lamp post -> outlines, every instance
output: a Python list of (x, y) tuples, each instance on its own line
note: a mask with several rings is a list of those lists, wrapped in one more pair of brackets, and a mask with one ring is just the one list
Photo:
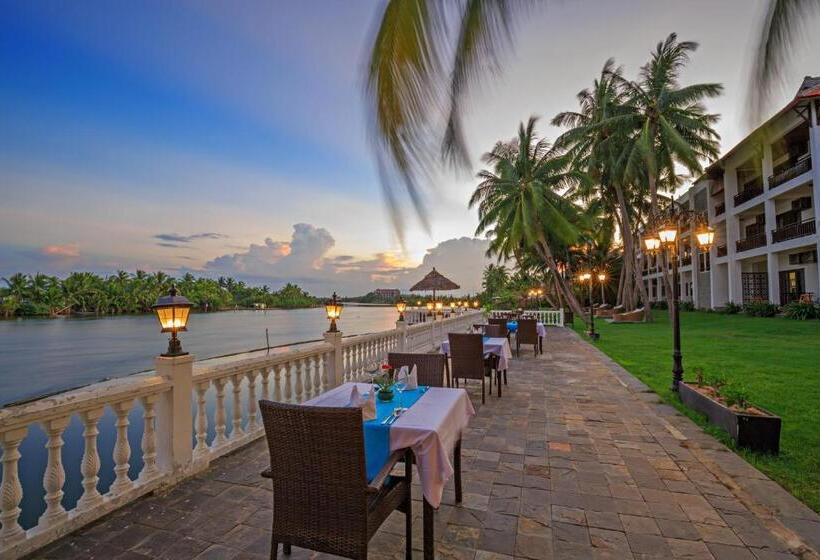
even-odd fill
[(689, 210), (677, 207), (673, 204), (667, 211), (666, 215), (655, 217), (650, 220), (650, 226), (644, 236), (643, 241), (645, 250), (650, 254), (656, 255), (662, 252), (672, 261), (672, 301), (673, 345), (672, 390), (677, 391), (684, 372), (682, 361), (680, 323), (680, 286), (678, 262), (679, 248), (680, 243), (678, 234), (681, 229), (681, 222), (695, 220), (699, 222), (695, 234), (699, 249), (706, 251), (711, 247), (714, 239), (714, 231), (705, 221), (702, 215)]
[(405, 309), (406, 311), (407, 303), (402, 299), (400, 299), (396, 304), (396, 308), (399, 313), (399, 318), (398, 320), (403, 322), (405, 320), (404, 315)]
[(339, 319), (342, 313), (343, 305), (338, 301), (336, 292), (334, 292), (331, 299), (328, 300), (325, 306), (327, 317), (330, 321), (330, 326), (328, 332), (333, 333), (338, 332), (336, 321)]
[(593, 281), (593, 274), (589, 272), (584, 272), (579, 275), (578, 278), (581, 283), (588, 283), (589, 305), (590, 329), (587, 334), (593, 340), (597, 340), (601, 337), (595, 330), (594, 321), (593, 298), (593, 293), (592, 289)]
[(601, 304), (603, 305), (605, 302), (605, 297), (604, 286), (608, 278), (608, 274), (604, 271), (598, 273), (597, 278), (600, 284), (601, 294)]
[(187, 331), (187, 326), (190, 310), (192, 306), (191, 302), (181, 295), (177, 295), (176, 287), (172, 285), (168, 295), (159, 297), (155, 304), (152, 307), (157, 317), (160, 324), (162, 333), (170, 332), (171, 336), (169, 340), (168, 348), (166, 353), (162, 354), (163, 357), (175, 357), (189, 354), (182, 351), (182, 346), (180, 341), (177, 337), (178, 332)]

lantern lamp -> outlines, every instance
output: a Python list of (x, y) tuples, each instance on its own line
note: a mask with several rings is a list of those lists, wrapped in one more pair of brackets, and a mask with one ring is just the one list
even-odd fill
[(406, 309), (407, 305), (407, 303), (402, 299), (400, 299), (396, 304), (396, 308), (399, 313), (399, 321), (404, 321), (404, 313)]
[(473, 307), (476, 308), (480, 307), (479, 306), (479, 301), (477, 300), (476, 299), (473, 303)]
[(666, 221), (658, 230), (658, 237), (661, 243), (667, 246), (674, 244), (676, 240), (678, 232), (678, 229), (675, 223), (671, 221)]
[(330, 321), (330, 326), (328, 332), (338, 332), (336, 321), (339, 319), (342, 313), (343, 305), (338, 301), (336, 292), (334, 292), (331, 299), (328, 300), (325, 306), (327, 317)]
[(180, 340), (176, 337), (178, 332), (187, 331), (187, 324), (192, 303), (183, 296), (177, 294), (176, 288), (172, 285), (168, 295), (159, 297), (157, 301), (152, 307), (159, 321), (162, 333), (170, 332), (171, 336), (169, 340), (168, 351), (161, 356), (168, 357), (187, 355), (187, 352), (183, 352)]
[(710, 249), (714, 241), (714, 237), (715, 233), (713, 228), (705, 224), (703, 224), (695, 233), (696, 238), (700, 249), (707, 251)]
[(646, 251), (650, 254), (656, 254), (659, 250), (661, 245), (661, 241), (657, 235), (653, 234), (647, 234), (643, 240)]
[(598, 281), (601, 283), (605, 282), (607, 279), (607, 273), (603, 272), (599, 272), (597, 276)]
[(442, 301), (438, 301), (436, 302), (435, 303), (435, 309), (438, 315), (443, 313), (443, 303)]

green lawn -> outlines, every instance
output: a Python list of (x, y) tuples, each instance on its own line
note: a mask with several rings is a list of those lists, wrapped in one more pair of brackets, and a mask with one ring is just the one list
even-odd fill
[[(737, 452), (816, 511), (820, 511), (820, 321), (797, 321), (780, 318), (761, 318), (700, 312), (682, 312), (681, 317), (684, 378), (691, 379), (695, 367), (703, 367), (705, 375), (722, 372), (730, 381), (742, 384), (748, 391), (751, 401), (782, 417), (781, 452), (777, 457), (758, 455), (741, 449)], [(684, 408), (675, 394), (671, 391), (672, 333), (667, 312), (656, 311), (654, 323), (616, 325), (595, 321), (602, 337), (595, 345), (649, 386), (666, 401), (674, 405), (732, 448), (726, 433), (707, 425), (703, 417)], [(575, 329), (583, 334), (583, 324), (576, 319)]]

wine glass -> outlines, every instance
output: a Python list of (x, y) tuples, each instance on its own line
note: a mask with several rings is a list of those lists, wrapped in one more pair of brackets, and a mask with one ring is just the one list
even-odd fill
[(403, 407), (403, 393), (406, 388), (406, 381), (399, 381), (395, 383), (394, 387), (398, 394), (398, 409), (403, 412), (404, 408)]

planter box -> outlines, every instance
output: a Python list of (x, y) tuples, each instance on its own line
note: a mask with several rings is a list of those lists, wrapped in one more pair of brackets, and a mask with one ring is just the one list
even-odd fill
[(679, 394), (682, 401), (687, 407), (705, 414), (711, 423), (716, 425), (727, 431), (739, 446), (748, 448), (754, 451), (777, 454), (779, 450), (779, 443), (781, 427), (781, 418), (759, 407), (755, 407), (768, 415), (754, 415), (734, 411), (717, 401), (699, 392), (682, 381), (679, 385)]

